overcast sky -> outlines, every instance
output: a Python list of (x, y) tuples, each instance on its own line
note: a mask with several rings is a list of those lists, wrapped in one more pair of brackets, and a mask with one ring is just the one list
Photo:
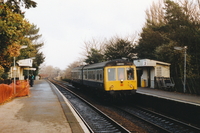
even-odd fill
[(36, 8), (32, 8), (27, 10), (25, 15), (26, 19), (28, 19), (30, 23), (34, 23), (40, 29), (40, 33), (45, 44), (42, 50), (46, 58), (44, 63), (47, 65), (51, 65), (54, 67), (58, 67), (61, 69), (65, 69), (70, 64), (82, 57), (81, 53), (83, 52), (84, 43), (92, 40), (93, 38), (97, 40), (102, 40), (106, 37), (108, 39), (117, 35), (121, 37), (126, 37), (132, 35), (137, 32), (140, 32), (144, 25), (145, 19), (145, 10), (150, 7), (153, 1), (156, 2), (159, 0), (33, 0), (38, 3)]

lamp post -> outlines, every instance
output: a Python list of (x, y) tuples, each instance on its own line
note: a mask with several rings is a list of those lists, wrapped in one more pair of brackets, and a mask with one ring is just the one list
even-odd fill
[(13, 72), (14, 78), (14, 87), (13, 85), (14, 89), (14, 94), (16, 94), (16, 76), (15, 78), (16, 74), (16, 67), (15, 63), (16, 65), (15, 60), (15, 56), (14, 59), (14, 69), (13, 67), (14, 74)]
[[(13, 85), (14, 89), (14, 94), (16, 94), (16, 74), (17, 72), (15, 58), (17, 57), (14, 57), (14, 69), (13, 67), (14, 73), (14, 78), (13, 76), (14, 80), (13, 78), (14, 82), (13, 80), (14, 83), (14, 87)], [(24, 45), (19, 48), (21, 49), (26, 48), (28, 47)]]
[(183, 88), (184, 94), (186, 91), (186, 56), (187, 52), (186, 54), (187, 46), (183, 46), (185, 47), (174, 47), (175, 50), (184, 50), (182, 49), (186, 50), (184, 52), (184, 79)]

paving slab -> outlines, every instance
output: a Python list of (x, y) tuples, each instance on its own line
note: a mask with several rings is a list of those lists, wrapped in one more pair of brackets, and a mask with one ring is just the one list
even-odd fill
[(31, 87), (30, 92), (30, 96), (16, 98), (8, 102), (1, 105), (0, 106), (0, 132), (3, 133), (50, 133), (48, 132), (57, 133), (71, 133), (72, 131), (68, 121), (67, 120), (60, 103), (57, 96), (56, 95), (52, 90), (48, 82), (44, 80), (38, 80), (40, 81), (35, 81), (35, 83), (33, 87)]

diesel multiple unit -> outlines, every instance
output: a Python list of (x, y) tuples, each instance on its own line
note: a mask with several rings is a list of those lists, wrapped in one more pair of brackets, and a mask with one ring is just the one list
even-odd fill
[(121, 59), (116, 59), (118, 60), (113, 60), (94, 64), (83, 66), (77, 67), (72, 70), (72, 84), (77, 87), (83, 86), (89, 88), (95, 89), (95, 91), (100, 91), (114, 93), (126, 93), (130, 94), (131, 93), (135, 93), (137, 89), (137, 78), (136, 69), (135, 65), (131, 62)]

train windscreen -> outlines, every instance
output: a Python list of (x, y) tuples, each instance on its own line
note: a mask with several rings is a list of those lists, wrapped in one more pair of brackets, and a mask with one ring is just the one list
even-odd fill
[(117, 70), (118, 74), (118, 80), (121, 80), (119, 81), (124, 80), (125, 80), (125, 68), (117, 68), (118, 72)]
[(116, 80), (115, 76), (116, 78), (115, 73), (115, 68), (109, 68), (108, 71), (108, 81), (115, 81)]

